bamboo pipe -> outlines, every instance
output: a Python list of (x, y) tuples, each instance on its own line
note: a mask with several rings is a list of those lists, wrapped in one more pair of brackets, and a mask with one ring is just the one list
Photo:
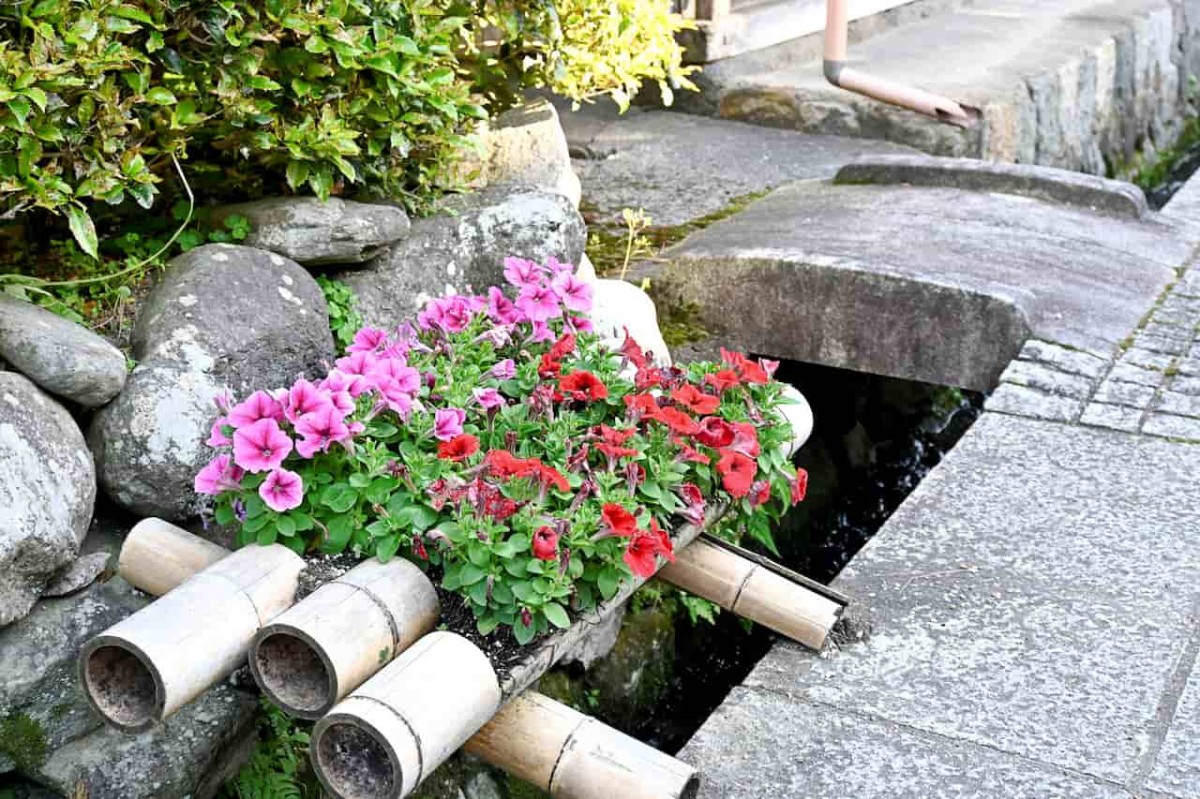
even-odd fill
[(490, 722), (465, 743), (465, 751), (505, 770), (559, 799), (692, 799), (698, 792), (699, 776), (692, 767), (571, 708), (534, 691), (526, 691), (503, 707)]
[(123, 542), (118, 561), (118, 573), (130, 584), (154, 596), (162, 596), (193, 575), (227, 556), (229, 551), (218, 545), (157, 518), (147, 518), (137, 523), (130, 531)]
[(745, 558), (702, 539), (676, 554), (676, 563), (667, 564), (658, 574), (662, 579), (691, 593), (714, 602), (727, 610), (761, 624), (819, 652), (842, 613), (842, 605)]
[(328, 712), (335, 704), (436, 626), (441, 612), (434, 585), (416, 565), (399, 558), (384, 564), (372, 558), (324, 585), (259, 631), (251, 647), (250, 666), (256, 682), (273, 702), (292, 715), (314, 721)]
[(109, 723), (125, 731), (141, 731), (166, 718), (232, 672), (243, 661), (255, 633), (265, 623), (292, 604), (303, 559), (284, 546), (274, 545), (268, 547), (250, 546), (228, 556), (196, 573), (164, 596), (87, 642), (82, 649), (79, 664), (81, 680), (90, 704)]
[(434, 632), (424, 637), (339, 703), (332, 711), (317, 722), (311, 737), (310, 754), (316, 773), (325, 789), (339, 799), (398, 799), (411, 793), (422, 781), (497, 713), (502, 699), (497, 677), (486, 655), (467, 639), (450, 632)]
[(885, 79), (876, 77), (846, 66), (848, 46), (848, 21), (847, 0), (827, 0), (827, 18), (824, 39), (824, 73), (827, 80), (835, 86), (890, 104), (909, 109), (952, 125), (967, 129), (974, 128), (981, 119), (981, 111), (976, 107), (954, 101), (936, 94)]

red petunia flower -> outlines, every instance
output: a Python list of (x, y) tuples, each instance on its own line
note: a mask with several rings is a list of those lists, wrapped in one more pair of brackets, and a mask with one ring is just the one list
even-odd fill
[(676, 439), (675, 442), (680, 449), (678, 459), (683, 462), (693, 462), (707, 465), (711, 462), (711, 458), (703, 453), (693, 448), (680, 439)]
[(548, 357), (554, 361), (560, 361), (569, 354), (573, 353), (576, 348), (576, 339), (574, 335), (566, 333), (557, 340), (548, 353)]
[(703, 495), (698, 486), (691, 483), (684, 483), (679, 488), (679, 494), (684, 503), (684, 508), (679, 514), (692, 523), (698, 525), (703, 523), (705, 516), (706, 505)]
[(656, 522), (652, 519), (649, 531), (637, 531), (630, 541), (622, 559), (634, 574), (644, 579), (654, 576), (658, 566), (657, 559), (660, 554), (674, 563), (673, 546), (668, 536), (658, 527)]
[(531, 474), (544, 490), (552, 487), (557, 490), (564, 493), (570, 491), (570, 486), (565, 476), (554, 468), (544, 464), (539, 460), (533, 459), (534, 466)]
[(554, 529), (548, 526), (543, 526), (534, 532), (531, 549), (535, 558), (545, 561), (551, 561), (557, 559), (558, 536)]
[(746, 422), (733, 422), (732, 426), (735, 432), (734, 439), (728, 446), (735, 451), (752, 458), (757, 458), (760, 453), (757, 428), (752, 423)]
[(608, 465), (608, 470), (611, 471), (619, 459), (627, 457), (634, 457), (640, 454), (638, 449), (622, 447), (605, 442), (596, 445), (596, 449), (607, 457)]
[(561, 377), (559, 381), (559, 389), (562, 393), (582, 402), (591, 402), (606, 399), (608, 395), (608, 390), (604, 383), (596, 376), (590, 372), (584, 371), (577, 371)]
[(770, 378), (768, 372), (760, 362), (749, 359), (744, 354), (729, 351), (721, 348), (721, 360), (734, 368), (745, 382), (752, 383), (767, 383)]
[(752, 484), (750, 492), (750, 503), (751, 507), (757, 507), (767, 502), (770, 498), (771, 488), (769, 482), (763, 480), (756, 481)]
[(797, 472), (795, 480), (791, 483), (791, 500), (792, 504), (797, 504), (805, 499), (807, 491), (809, 476), (807, 471), (802, 468), (797, 468)]
[(479, 441), (475, 436), (468, 434), (460, 434), (448, 440), (439, 443), (437, 454), (438, 458), (459, 462), (464, 460), (479, 451)]
[(485, 458), (485, 465), (491, 474), (498, 478), (503, 479), (526, 476), (536, 469), (536, 460), (516, 458), (512, 453), (504, 449), (496, 449), (488, 452)]
[(703, 383), (713, 386), (720, 394), (731, 388), (737, 387), (742, 382), (736, 371), (725, 369), (712, 374), (705, 375)]
[(671, 399), (692, 412), (699, 415), (706, 415), (716, 412), (720, 405), (719, 398), (699, 391), (696, 387), (690, 384), (685, 384), (671, 393)]
[(412, 549), (415, 556), (423, 561), (427, 561), (429, 558), (427, 550), (421, 538), (419, 536), (412, 538)]
[(666, 425), (673, 431), (680, 434), (690, 435), (699, 432), (701, 428), (692, 417), (675, 408), (662, 408), (652, 419)]
[(644, 391), (662, 385), (664, 381), (664, 376), (660, 369), (652, 367), (646, 367), (636, 371), (634, 379), (635, 387), (638, 391)]
[(600, 437), (604, 443), (620, 446), (624, 445), (636, 432), (635, 428), (620, 429), (616, 429), (603, 424), (598, 427)]
[(718, 417), (707, 417), (700, 422), (699, 430), (693, 437), (701, 444), (717, 449), (721, 449), (728, 446), (733, 442), (736, 432), (732, 425)]
[(614, 503), (606, 503), (602, 508), (601, 520), (607, 535), (626, 537), (633, 535), (637, 530), (637, 521), (635, 516), (626, 509)]
[(560, 376), (562, 368), (561, 364), (558, 360), (551, 357), (549, 352), (542, 355), (538, 370), (539, 377), (543, 379), (548, 379)]
[(724, 450), (721, 455), (716, 467), (722, 478), (722, 484), (725, 489), (732, 497), (741, 498), (748, 495), (755, 476), (757, 472), (757, 464), (753, 459), (731, 450)]
[(624, 401), (630, 416), (635, 422), (641, 419), (653, 419), (658, 413), (660, 409), (656, 399), (652, 396), (648, 394), (639, 394), (635, 395), (626, 395)]
[(624, 328), (625, 338), (620, 352), (639, 370), (645, 368), (648, 362), (646, 357), (642, 349), (630, 335), (628, 328)]

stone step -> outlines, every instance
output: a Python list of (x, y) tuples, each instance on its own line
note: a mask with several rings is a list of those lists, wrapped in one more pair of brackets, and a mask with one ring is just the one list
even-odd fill
[[(807, 132), (883, 139), (910, 145), (932, 154), (1047, 165), (1093, 173), (1120, 172), (1138, 150), (1160, 148), (1174, 141), (1188, 105), (1188, 76), (1200, 61), (1197, 24), (1175, 0), (982, 0), (893, 27), (850, 47), (850, 63), (870, 73), (934, 91), (983, 109), (983, 123), (973, 130), (962, 130), (835, 88), (824, 81), (819, 54), (810, 47), (807, 62), (788, 57), (785, 49), (729, 59), (708, 66), (698, 80), (702, 94), (682, 94), (676, 99), (685, 110)], [(792, 54), (804, 54), (803, 41), (792, 44)]]

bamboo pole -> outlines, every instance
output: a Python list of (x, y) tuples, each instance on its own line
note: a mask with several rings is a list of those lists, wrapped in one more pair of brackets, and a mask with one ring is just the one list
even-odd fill
[(450, 632), (434, 632), (424, 637), (347, 697), (317, 723), (312, 734), (310, 752), (316, 774), (327, 791), (339, 799), (398, 799), (407, 795), (496, 713), (502, 699), (497, 677), (486, 655), (467, 639)]
[(695, 769), (571, 708), (534, 691), (526, 691), (503, 707), (490, 722), (465, 743), (464, 750), (526, 781), (560, 799), (691, 799), (698, 792), (699, 778)]
[(84, 644), (79, 663), (81, 680), (90, 704), (108, 723), (127, 731), (142, 731), (175, 712), (233, 671), (243, 661), (255, 633), (264, 624), (292, 604), (303, 559), (284, 546), (248, 546), (206, 567), (154, 602)]
[(758, 564), (704, 540), (698, 540), (677, 554), (675, 563), (668, 564), (658, 573), (662, 579), (689, 592), (714, 602), (726, 609), (752, 620), (815, 650), (822, 648), (833, 626), (841, 616), (843, 605)]
[(416, 565), (399, 558), (384, 564), (372, 558), (323, 586), (259, 631), (251, 647), (250, 664), (255, 680), (270, 699), (289, 714), (312, 720), (320, 718), (344, 697), (436, 626), (441, 612), (434, 585)]
[(136, 524), (127, 535), (122, 545), (118, 561), (118, 573), (130, 584), (154, 596), (161, 596), (198, 572), (227, 556), (229, 551), (218, 545), (157, 518), (147, 518)]

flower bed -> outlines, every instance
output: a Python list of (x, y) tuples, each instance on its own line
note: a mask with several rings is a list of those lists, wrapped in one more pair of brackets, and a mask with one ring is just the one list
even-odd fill
[(415, 321), (390, 332), (365, 328), (322, 380), (254, 394), (238, 403), (223, 397), (209, 443), (218, 453), (196, 478), (196, 491), (214, 497), (213, 517), (220, 525), (238, 525), (238, 544), (282, 542), (301, 554), (352, 552), (361, 558), (404, 556), (433, 571), (443, 589), (460, 597), (481, 637), (510, 630), (519, 646), (571, 621), (655, 572), (660, 558), (674, 559), (669, 531), (682, 524), (702, 527), (715, 507), (729, 507), (712, 531), (736, 541), (747, 535), (771, 548), (770, 524), (805, 493), (807, 474), (794, 468), (785, 456), (792, 429), (780, 412), (783, 386), (771, 379), (774, 364), (723, 351), (721, 363), (662, 368), (628, 336), (616, 351), (603, 347), (588, 318), (593, 291), (568, 265), (507, 259), (508, 292), (492, 287), (484, 296), (452, 296), (431, 301)]

